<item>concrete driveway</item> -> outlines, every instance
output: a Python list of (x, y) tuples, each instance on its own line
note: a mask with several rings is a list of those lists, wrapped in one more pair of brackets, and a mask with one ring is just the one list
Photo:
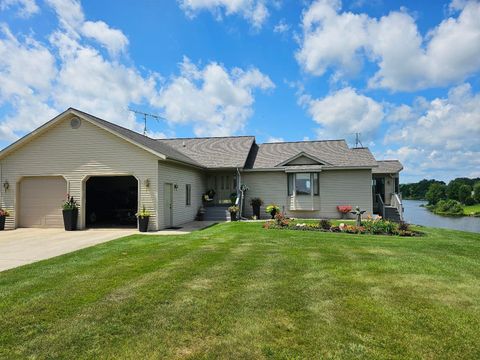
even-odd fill
[[(0, 272), (12, 268), (57, 256), (133, 234), (141, 234), (135, 229), (93, 229), (81, 231), (67, 232), (62, 229), (19, 229), (8, 231), (0, 231)], [(217, 223), (213, 221), (194, 221), (181, 225), (177, 230), (163, 230), (155, 232), (143, 233), (143, 235), (184, 235), (207, 227)]]
[(65, 254), (77, 250), (133, 234), (138, 233), (136, 230), (126, 229), (89, 230), (83, 231), (67, 232), (62, 229), (18, 229), (11, 231), (0, 231), (0, 271), (2, 271), (23, 265)]

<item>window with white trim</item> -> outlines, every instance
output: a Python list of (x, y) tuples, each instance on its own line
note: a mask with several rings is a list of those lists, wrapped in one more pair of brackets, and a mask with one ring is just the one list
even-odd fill
[(288, 196), (299, 195), (310, 195), (319, 196), (319, 173), (287, 173), (287, 188)]

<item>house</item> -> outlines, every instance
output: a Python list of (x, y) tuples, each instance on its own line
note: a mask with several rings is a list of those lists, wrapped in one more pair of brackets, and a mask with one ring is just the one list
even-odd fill
[[(349, 148), (344, 140), (288, 142), (257, 144), (253, 136), (170, 139), (155, 140), (78, 110), (70, 108), (45, 124), (0, 152), (1, 207), (8, 209), (13, 215), (7, 219), (7, 228), (28, 227), (62, 227), (61, 205), (67, 194), (73, 196), (80, 205), (78, 228), (120, 226), (135, 226), (135, 212), (144, 206), (151, 212), (150, 231), (166, 228), (194, 220), (207, 190), (214, 189), (215, 195), (207, 208), (207, 215), (224, 214), (232, 196), (243, 205), (243, 216), (248, 217), (253, 214), (249, 204), (250, 198), (259, 197), (266, 203), (276, 203), (288, 216), (312, 218), (338, 218), (337, 205), (359, 206), (370, 214), (376, 212), (386, 215), (401, 215), (401, 200), (398, 194), (398, 180), (402, 165), (397, 161), (377, 161), (367, 148)], [(239, 190), (245, 184), (249, 189), (243, 193)]]

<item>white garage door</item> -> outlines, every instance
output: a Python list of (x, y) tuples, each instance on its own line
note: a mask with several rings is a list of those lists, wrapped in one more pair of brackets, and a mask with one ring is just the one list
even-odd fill
[(61, 177), (29, 177), (22, 180), (20, 184), (20, 212), (19, 227), (33, 227), (54, 228), (63, 226), (63, 220), (61, 207), (67, 191), (67, 187), (65, 179)]

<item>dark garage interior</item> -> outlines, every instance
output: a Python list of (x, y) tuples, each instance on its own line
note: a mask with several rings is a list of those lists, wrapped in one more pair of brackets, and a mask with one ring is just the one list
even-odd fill
[(137, 227), (137, 221), (135, 215), (138, 208), (138, 182), (136, 178), (132, 176), (120, 176), (110, 177), (98, 176), (87, 179), (86, 188), (86, 226), (89, 228)]

